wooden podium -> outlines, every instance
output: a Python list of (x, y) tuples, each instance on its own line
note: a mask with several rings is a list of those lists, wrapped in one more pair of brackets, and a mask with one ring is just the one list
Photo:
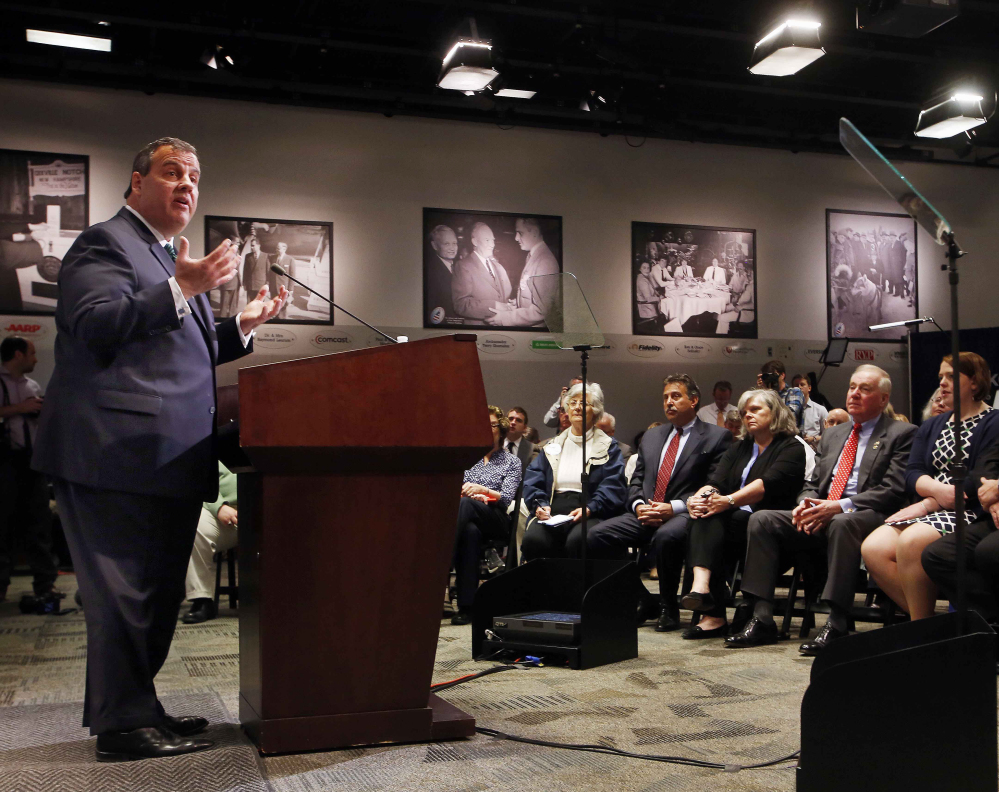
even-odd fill
[(475, 719), (429, 693), (439, 630), (442, 602), (453, 549), (462, 473), (492, 446), (484, 389), (474, 336), (452, 336), (240, 369), (238, 386), (240, 442), (253, 467), (239, 477), (240, 721), (262, 753), (288, 753), (357, 745), (453, 739), (473, 735)]

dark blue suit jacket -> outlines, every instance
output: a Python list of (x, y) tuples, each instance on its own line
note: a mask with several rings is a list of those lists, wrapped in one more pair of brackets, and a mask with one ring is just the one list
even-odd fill
[(55, 369), (48, 387), (35, 447), (33, 467), (50, 475), (100, 489), (210, 501), (217, 497), (218, 477), (215, 426), (216, 391), (214, 367), (247, 354), (253, 347), (243, 348), (234, 318), (215, 326), (208, 300), (203, 294), (191, 300), (193, 314), (179, 320), (168, 278), (175, 274), (173, 261), (148, 229), (124, 207), (114, 218), (84, 230), (65, 256), (59, 277), (59, 299), (56, 311)]

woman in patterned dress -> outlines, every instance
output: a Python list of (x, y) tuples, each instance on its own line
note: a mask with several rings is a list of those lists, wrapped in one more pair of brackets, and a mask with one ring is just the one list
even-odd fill
[[(906, 472), (907, 490), (921, 499), (889, 517), (886, 523), (870, 534), (862, 545), (862, 553), (868, 571), (877, 583), (913, 620), (933, 615), (938, 590), (923, 570), (921, 556), (924, 548), (944, 535), (953, 532), (956, 518), (953, 481), (949, 470), (954, 456), (953, 390), (954, 384), (952, 357), (948, 355), (943, 360), (939, 369), (941, 394), (948, 410), (922, 424), (914, 440)], [(962, 455), (969, 469), (975, 468), (979, 454), (999, 441), (999, 411), (994, 410), (984, 401), (990, 393), (991, 373), (985, 360), (975, 353), (961, 352), (959, 361), (962, 422)], [(983, 514), (966, 510), (967, 525), (981, 518)], [(977, 484), (967, 481), (966, 491), (977, 489)]]

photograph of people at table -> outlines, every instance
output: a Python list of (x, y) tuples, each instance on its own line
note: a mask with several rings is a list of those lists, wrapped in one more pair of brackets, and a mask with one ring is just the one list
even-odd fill
[(639, 222), (632, 222), (633, 308), (633, 333), (637, 335), (661, 335), (757, 338), (755, 230)]

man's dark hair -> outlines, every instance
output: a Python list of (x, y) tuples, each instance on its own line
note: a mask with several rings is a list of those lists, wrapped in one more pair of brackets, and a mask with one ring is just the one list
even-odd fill
[(720, 389), (732, 391), (733, 389), (732, 384), (728, 381), (723, 381), (716, 382), (712, 389), (712, 393), (717, 390)]
[(796, 383), (800, 380), (804, 380), (809, 381), (809, 385), (811, 384), (809, 379), (806, 375), (798, 373), (794, 375), (791, 379), (791, 384), (796, 387)]
[(20, 352), (27, 355), (28, 351), (28, 344), (27, 340), (19, 336), (11, 336), (4, 338), (0, 344), (0, 362), (5, 363), (13, 359), (16, 353)]
[(525, 425), (529, 425), (529, 420), (527, 411), (522, 407), (518, 406), (514, 406), (507, 412), (516, 412), (522, 415), (525, 423)]
[(663, 382), (664, 386), (672, 384), (682, 384), (685, 388), (687, 396), (691, 401), (696, 400), (700, 404), (700, 391), (695, 381), (689, 375), (681, 373), (673, 374), (666, 377)]
[(771, 374), (786, 375), (786, 370), (784, 365), (780, 360), (774, 359), (764, 364), (761, 369), (761, 374)]
[(192, 145), (180, 139), (172, 137), (162, 137), (147, 144), (135, 156), (129, 178), (129, 185), (123, 196), (128, 199), (132, 191), (131, 182), (131, 173), (137, 172), (143, 176), (149, 175), (152, 157), (158, 149), (165, 146), (175, 151), (187, 152), (197, 156), (197, 151)]

